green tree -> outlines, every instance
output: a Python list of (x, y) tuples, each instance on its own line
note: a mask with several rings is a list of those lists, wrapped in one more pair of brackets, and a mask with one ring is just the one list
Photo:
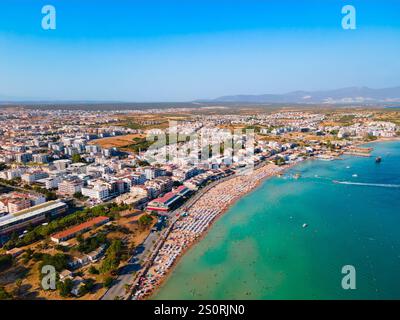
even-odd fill
[(99, 271), (96, 267), (92, 266), (89, 268), (89, 273), (93, 275), (95, 275), (99, 274)]
[(16, 286), (14, 291), (13, 294), (14, 296), (18, 297), (20, 294), (22, 283), (22, 279), (17, 279), (15, 283)]
[(82, 159), (80, 155), (78, 154), (74, 154), (71, 159), (73, 163), (77, 163), (82, 162)]
[(106, 252), (106, 256), (99, 270), (103, 273), (112, 272), (116, 271), (120, 264), (123, 247), (122, 242), (121, 240), (113, 240), (113, 241), (110, 246), (107, 250)]
[(145, 227), (149, 226), (152, 222), (152, 218), (148, 215), (146, 214), (142, 216), (141, 216), (138, 221), (139, 226), (141, 227)]
[(39, 267), (40, 271), (44, 265), (52, 265), (59, 272), (60, 272), (65, 269), (68, 265), (69, 256), (65, 254), (61, 253), (58, 253), (53, 256), (48, 254), (42, 254), (41, 259), (42, 261)]
[(104, 285), (106, 288), (110, 288), (112, 285), (114, 279), (111, 277), (106, 277), (104, 281)]
[(73, 288), (73, 282), (71, 279), (67, 279), (63, 282), (59, 281), (57, 285), (57, 287), (61, 296), (63, 297), (67, 297), (70, 296), (71, 292), (71, 291)]
[(10, 300), (12, 299), (12, 295), (6, 291), (7, 290), (3, 287), (5, 286), (0, 286), (0, 300)]
[(13, 259), (12, 255), (7, 254), (5, 255), (0, 255), (0, 272), (4, 271), (11, 267), (13, 264)]

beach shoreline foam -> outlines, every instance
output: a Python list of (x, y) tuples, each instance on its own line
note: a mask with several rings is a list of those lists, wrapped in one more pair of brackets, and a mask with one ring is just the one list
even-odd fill
[[(212, 218), (206, 228), (203, 230), (187, 244), (185, 244), (179, 253), (157, 281), (153, 283), (151, 289), (142, 296), (138, 296), (139, 299), (152, 299), (156, 296), (160, 289), (166, 282), (183, 256), (206, 236), (216, 221), (234, 205), (238, 201), (248, 194), (256, 189), (266, 180), (283, 173), (283, 172), (292, 168), (298, 164), (304, 162), (304, 160), (288, 164), (283, 166), (279, 166), (268, 163), (263, 164), (260, 168), (258, 168), (247, 177), (251, 176), (256, 178), (251, 185), (243, 191), (238, 193), (223, 205), (218, 213), (214, 216)], [(217, 188), (223, 189), (226, 186), (232, 185), (236, 182), (240, 185), (240, 179), (247, 176), (236, 176), (231, 179), (218, 184), (201, 196), (199, 200), (192, 205), (195, 206), (197, 202), (206, 199), (208, 194), (213, 190)], [(394, 141), (399, 141), (400, 138), (396, 137), (397, 138), (383, 138), (368, 142), (362, 142), (354, 144), (356, 146), (361, 146), (372, 143), (376, 143)], [(276, 170), (269, 171), (272, 167)], [(266, 174), (262, 171), (267, 170)]]
[[(220, 206), (216, 212), (212, 212), (209, 219), (203, 228), (192, 234), (186, 235), (183, 239), (183, 243), (179, 246), (179, 240), (175, 238), (180, 233), (182, 229), (180, 225), (171, 231), (172, 235), (168, 236), (163, 245), (167, 244), (167, 251), (156, 255), (163, 260), (157, 260), (157, 257), (147, 273), (142, 278), (140, 285), (140, 289), (134, 299), (152, 299), (167, 280), (183, 256), (206, 236), (216, 221), (234, 205), (238, 201), (246, 195), (259, 187), (262, 183), (268, 179), (283, 173), (285, 171), (304, 161), (298, 161), (286, 165), (278, 166), (267, 162), (247, 175), (243, 175), (235, 176), (228, 180), (218, 184), (209, 190), (198, 199), (187, 211), (188, 215), (181, 219), (189, 219), (193, 218), (193, 213), (203, 216), (204, 212), (211, 209), (212, 206)], [(227, 201), (215, 201), (215, 198), (210, 200), (213, 196), (222, 197), (226, 196)], [(168, 249), (175, 243), (177, 251), (173, 251), (172, 257), (166, 253), (171, 253)], [(160, 271), (160, 266), (168, 266), (164, 268)], [(183, 227), (187, 229), (188, 222)], [(206, 208), (203, 204), (207, 204)], [(177, 234), (173, 234), (174, 230)], [(194, 222), (197, 222), (195, 217)]]

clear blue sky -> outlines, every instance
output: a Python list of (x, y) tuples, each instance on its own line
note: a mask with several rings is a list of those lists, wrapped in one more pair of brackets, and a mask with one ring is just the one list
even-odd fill
[[(164, 101), (186, 101), (199, 98), (213, 98), (221, 95), (279, 93), (295, 90), (331, 89), (349, 86), (387, 87), (400, 85), (400, 1), (394, 1), (284, 0), (158, 0), (129, 1), (125, 0), (0, 0), (0, 97), (79, 100)], [(41, 27), (41, 7), (47, 4), (55, 5), (57, 12), (57, 30), (44, 31)], [(341, 25), (341, 7), (347, 4), (353, 4), (357, 10), (357, 30), (342, 30)]]

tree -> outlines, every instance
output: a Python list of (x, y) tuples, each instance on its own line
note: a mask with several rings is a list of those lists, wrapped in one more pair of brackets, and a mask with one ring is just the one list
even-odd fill
[(122, 251), (123, 249), (123, 245), (121, 240), (113, 240), (113, 241), (110, 246), (107, 250), (106, 253), (106, 257), (103, 262), (101, 266), (100, 270), (102, 273), (113, 272), (118, 268), (121, 260)]
[(113, 278), (111, 277), (106, 277), (104, 281), (104, 285), (106, 288), (110, 288), (111, 287), (113, 282)]
[(73, 197), (76, 199), (80, 200), (84, 199), (84, 197), (81, 192), (77, 192), (73, 194)]
[(127, 284), (124, 285), (125, 290), (126, 294), (127, 292), (128, 294), (131, 289), (131, 285)]
[(59, 272), (60, 272), (65, 269), (68, 265), (69, 256), (61, 253), (58, 253), (53, 256), (52, 256), (48, 254), (42, 254), (41, 259), (42, 261), (39, 267), (40, 271), (44, 265), (52, 265)]
[(11, 267), (13, 263), (13, 259), (12, 255), (7, 254), (5, 255), (0, 255), (0, 272), (4, 271)]
[(139, 226), (141, 227), (145, 227), (149, 226), (152, 222), (152, 218), (148, 215), (146, 214), (142, 216), (141, 216), (138, 221)]
[(71, 291), (73, 288), (73, 282), (71, 279), (67, 279), (63, 282), (59, 281), (57, 285), (57, 287), (61, 296), (63, 297), (67, 297), (70, 296), (71, 292)]
[(96, 267), (92, 266), (89, 268), (89, 273), (93, 275), (95, 275), (99, 274), (99, 271)]
[(46, 198), (47, 201), (56, 200), (57, 198), (57, 196), (55, 192), (50, 191), (46, 191), (44, 194)]
[(283, 165), (284, 163), (285, 165), (285, 159), (281, 157), (279, 157), (275, 160), (275, 164), (279, 166)]
[(28, 248), (25, 252), (23, 256), (23, 263), (26, 264), (30, 262), (28, 261), (30, 261), (32, 257), (34, 252), (33, 251), (31, 248)]
[(80, 155), (78, 154), (74, 154), (71, 159), (73, 163), (77, 163), (82, 162), (82, 159)]
[(0, 165), (0, 171), (4, 171), (3, 170), (7, 169), (7, 165), (3, 162), (1, 162)]
[(15, 283), (16, 287), (13, 293), (14, 295), (14, 296), (18, 297), (20, 294), (20, 292), (22, 284), (22, 279), (17, 279)]
[(0, 286), (0, 300), (10, 300), (12, 299), (12, 295), (6, 291), (6, 289), (2, 286)]
[(80, 287), (79, 292), (79, 296), (82, 296), (92, 291), (94, 287), (95, 281), (93, 279), (89, 278), (84, 281), (84, 285)]

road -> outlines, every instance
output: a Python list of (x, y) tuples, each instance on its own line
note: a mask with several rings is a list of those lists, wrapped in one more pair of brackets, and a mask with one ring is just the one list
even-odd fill
[[(159, 232), (151, 232), (142, 244), (136, 248), (135, 253), (129, 260), (127, 265), (122, 268), (112, 286), (101, 299), (104, 300), (113, 300), (118, 298), (129, 299), (129, 293), (126, 289), (126, 285), (130, 285), (134, 284), (134, 274), (142, 269), (150, 263), (148, 259), (149, 257), (154, 255), (158, 250), (163, 239), (169, 228), (167, 228)], [(176, 210), (170, 213), (170, 217), (169, 226), (173, 225), (180, 217), (182, 213), (190, 207), (206, 193), (218, 184), (237, 176), (234, 174), (229, 176), (228, 176), (212, 182), (205, 187), (201, 189), (191, 198)], [(261, 165), (266, 163), (259, 163), (255, 168), (257, 168)]]
[[(114, 300), (118, 298), (125, 298), (127, 295), (126, 285), (132, 285), (134, 278), (134, 274), (143, 268), (143, 265), (147, 262), (147, 258), (153, 253), (166, 230), (157, 232), (151, 232), (142, 244), (136, 248), (134, 255), (129, 260), (126, 266), (123, 267), (119, 273), (112, 286), (101, 299), (104, 300)], [(170, 225), (177, 221), (185, 209), (191, 206), (205, 193), (219, 183), (231, 177), (230, 176), (214, 182), (199, 191), (179, 208), (170, 213)]]
[(135, 253), (129, 260), (126, 266), (121, 269), (117, 278), (114, 282), (112, 286), (106, 293), (102, 298), (102, 300), (114, 300), (119, 297), (119, 298), (123, 297), (127, 294), (126, 285), (131, 284), (133, 279), (133, 275), (142, 268), (141, 263), (151, 251), (150, 249), (152, 248), (154, 243), (158, 240), (160, 232), (151, 232), (142, 244), (135, 249)]

